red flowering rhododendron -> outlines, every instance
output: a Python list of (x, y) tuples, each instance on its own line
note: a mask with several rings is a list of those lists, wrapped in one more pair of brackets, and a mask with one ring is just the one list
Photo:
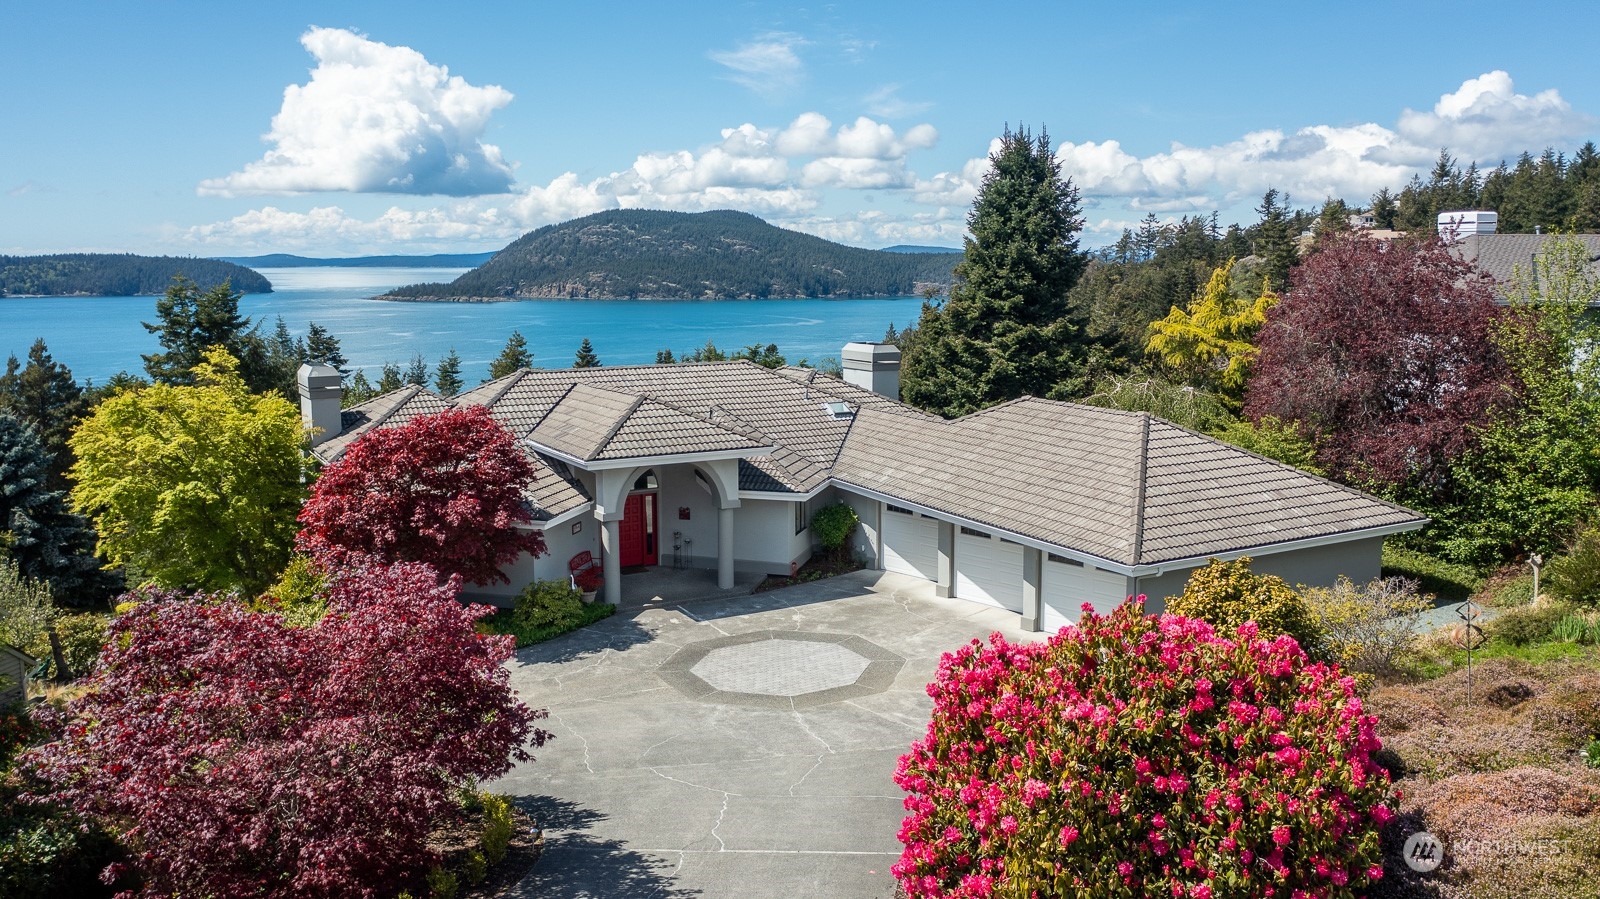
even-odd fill
[(540, 533), (517, 529), (533, 520), (523, 491), (533, 482), (533, 466), (512, 435), (478, 405), (413, 418), (401, 425), (374, 429), (352, 444), (343, 457), (323, 470), (300, 514), (296, 547), (314, 557), (324, 570), (335, 570), (363, 560), (425, 562), (441, 572), (478, 585), (509, 580), (500, 569), (524, 553), (543, 554), (546, 550)]
[(545, 715), (517, 702), (501, 663), (512, 653), (511, 638), (477, 635), (472, 625), (487, 609), (459, 604), (454, 579), (444, 585), (427, 565), (402, 564), (348, 572), (330, 585), (328, 616), (312, 626), (294, 629), (273, 613), (253, 613), (227, 597), (141, 603), (117, 618), (88, 690), (61, 714), (40, 714), (57, 738), (24, 757), (24, 764), (55, 788), (50, 797), (109, 827), (129, 849), (148, 896), (370, 897), (392, 895), (418, 878), (435, 861), (424, 842), (431, 828), (455, 810), (454, 792), (471, 779), (498, 776), (548, 737), (533, 724)]
[(1042, 644), (1010, 644), (998, 635), (945, 656), (928, 691), (936, 703), (928, 732), (900, 762), (895, 781), (909, 794), (900, 837), (906, 849), (893, 871), (912, 897), (1101, 897), (1111, 895), (1181, 897), (1354, 897), (1381, 874), (1380, 827), (1390, 817), (1388, 775), (1370, 759), (1380, 745), (1351, 680), (1325, 664), (1312, 664), (1292, 638), (1261, 639), (1252, 623), (1223, 635), (1204, 622), (1171, 615), (1146, 617), (1140, 598), (1101, 618), (1085, 605), (1082, 621)]

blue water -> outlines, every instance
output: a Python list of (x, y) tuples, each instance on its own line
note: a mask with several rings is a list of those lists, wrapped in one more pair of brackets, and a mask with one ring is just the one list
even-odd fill
[[(604, 365), (652, 363), (658, 350), (669, 348), (678, 356), (711, 341), (728, 352), (756, 343), (776, 343), (788, 360), (838, 358), (842, 345), (853, 340), (881, 340), (889, 323), (901, 328), (917, 319), (921, 300), (914, 297), (861, 300), (534, 300), (498, 303), (415, 303), (371, 300), (371, 296), (403, 284), (454, 279), (464, 269), (348, 268), (260, 269), (274, 285), (274, 293), (244, 296), (240, 310), (270, 332), (281, 314), (291, 332), (301, 337), (312, 320), (338, 336), (352, 369), (363, 369), (374, 380), (385, 361), (404, 365), (419, 351), (432, 367), (453, 347), (463, 360), (463, 377), (470, 385), (487, 376), (488, 363), (499, 354), (512, 330), (521, 330), (539, 367), (568, 367), (582, 339), (589, 338)], [(160, 345), (139, 323), (154, 320), (155, 297), (0, 298), (0, 359), (12, 354), (24, 359), (31, 342), (43, 336), (54, 358), (70, 367), (76, 379), (101, 383), (121, 370), (142, 374), (141, 354), (157, 352)]]

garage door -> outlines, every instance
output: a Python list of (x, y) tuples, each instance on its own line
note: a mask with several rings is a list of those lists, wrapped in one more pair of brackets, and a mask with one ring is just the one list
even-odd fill
[(1126, 578), (1122, 575), (1072, 561), (1050, 553), (1043, 564), (1041, 596), (1043, 602), (1042, 629), (1047, 632), (1054, 632), (1067, 625), (1076, 622), (1081, 614), (1081, 607), (1086, 602), (1092, 603), (1097, 613), (1103, 614), (1115, 608), (1125, 600)]
[(955, 569), (955, 593), (957, 597), (985, 603), (1022, 613), (1023, 546), (980, 531), (963, 527), (956, 534)]
[(884, 567), (889, 571), (937, 581), (938, 563), (938, 520), (892, 505), (886, 505), (882, 523)]

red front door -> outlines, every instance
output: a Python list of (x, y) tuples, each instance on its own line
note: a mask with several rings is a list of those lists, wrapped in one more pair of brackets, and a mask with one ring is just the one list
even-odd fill
[(658, 564), (657, 527), (657, 496), (654, 492), (628, 495), (625, 505), (624, 516), (619, 528), (619, 562), (622, 567)]

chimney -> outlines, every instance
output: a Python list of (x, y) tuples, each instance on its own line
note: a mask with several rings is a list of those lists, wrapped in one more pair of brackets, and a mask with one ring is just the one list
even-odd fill
[(1498, 213), (1491, 211), (1450, 211), (1439, 213), (1437, 219), (1437, 229), (1445, 243), (1454, 243), (1470, 236), (1497, 233)]
[(311, 444), (315, 446), (338, 435), (342, 429), (341, 412), (342, 388), (341, 375), (337, 369), (328, 365), (307, 363), (300, 366), (297, 372), (297, 380), (302, 419), (305, 427), (318, 430), (311, 436)]
[(841, 354), (844, 381), (897, 401), (900, 397), (900, 378), (901, 356), (900, 349), (892, 344), (878, 343), (852, 342), (844, 346)]

